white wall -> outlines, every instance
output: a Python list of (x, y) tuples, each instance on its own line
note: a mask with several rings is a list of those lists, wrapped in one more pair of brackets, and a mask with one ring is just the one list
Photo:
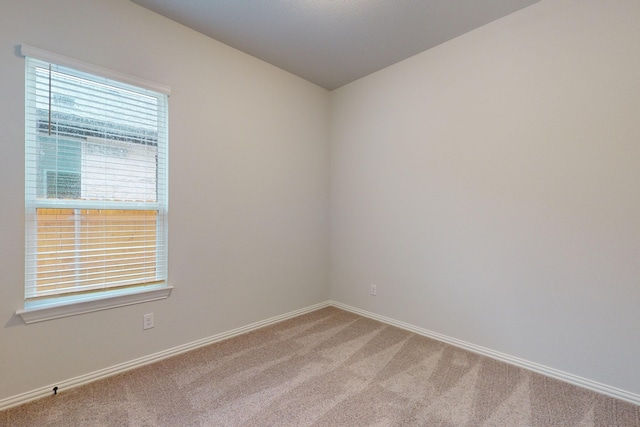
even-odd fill
[[(331, 169), (331, 293), (332, 299), (436, 332), (635, 393), (640, 391), (640, 4), (637, 0), (547, 0), (332, 92)], [(369, 284), (377, 284), (378, 297), (369, 297)]]
[[(328, 92), (296, 77), (196, 33), (125, 0), (0, 0), (0, 194), (3, 202), (0, 211), (0, 395), (2, 399), (275, 316), (324, 301), (328, 298), (329, 246), (328, 200), (329, 196)], [(13, 313), (22, 306), (24, 271), (24, 185), (24, 60), (15, 54), (15, 47), (23, 42), (104, 67), (170, 86), (170, 282), (176, 288), (167, 300), (26, 325)], [(154, 311), (156, 328), (142, 331), (142, 315)]]

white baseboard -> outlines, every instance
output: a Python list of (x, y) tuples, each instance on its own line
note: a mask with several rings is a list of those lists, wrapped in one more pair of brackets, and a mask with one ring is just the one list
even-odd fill
[(634, 404), (640, 405), (640, 395), (629, 392), (552, 368), (440, 334), (406, 323), (334, 301), (327, 301), (277, 316), (232, 330), (143, 357), (33, 390), (25, 393), (0, 400), (0, 411), (51, 395), (53, 391), (53, 387), (57, 387), (60, 392), (146, 365), (255, 330), (304, 314), (326, 307), (331, 306), (369, 318), (479, 354), (584, 388)]
[(562, 371), (489, 349), (411, 325), (394, 319), (383, 316), (334, 301), (329, 301), (329, 305), (403, 329), (412, 332), (479, 354), (504, 362), (553, 378), (602, 394), (616, 398), (636, 405), (640, 405), (640, 395), (603, 384)]
[(52, 395), (54, 386), (60, 392), (136, 368), (146, 365), (192, 350), (202, 347), (252, 331), (307, 313), (326, 307), (331, 304), (327, 301), (251, 324), (206, 338), (146, 356), (66, 380), (11, 397), (0, 400), (0, 411), (41, 398)]

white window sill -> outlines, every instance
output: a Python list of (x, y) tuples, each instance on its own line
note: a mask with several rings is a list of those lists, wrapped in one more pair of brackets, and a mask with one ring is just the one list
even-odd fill
[(24, 308), (15, 312), (28, 324), (75, 315), (157, 300), (166, 299), (170, 294), (173, 286), (163, 285), (158, 286), (109, 291), (99, 295), (62, 297), (54, 298), (26, 303)]

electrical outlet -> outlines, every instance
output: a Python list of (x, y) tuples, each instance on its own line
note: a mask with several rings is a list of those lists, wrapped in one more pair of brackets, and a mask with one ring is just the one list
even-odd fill
[(154, 327), (154, 313), (148, 313), (143, 316), (143, 330), (146, 330)]
[(372, 284), (370, 289), (370, 293), (372, 296), (376, 296), (377, 294), (377, 288), (375, 284)]

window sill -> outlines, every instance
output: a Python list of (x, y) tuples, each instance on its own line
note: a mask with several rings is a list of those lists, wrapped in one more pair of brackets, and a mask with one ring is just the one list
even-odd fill
[(130, 305), (152, 301), (156, 300), (165, 299), (170, 295), (173, 286), (161, 285), (152, 287), (121, 290), (116, 290), (90, 296), (81, 296), (58, 298), (26, 303), (24, 309), (15, 311), (23, 320), (27, 324), (92, 312)]

